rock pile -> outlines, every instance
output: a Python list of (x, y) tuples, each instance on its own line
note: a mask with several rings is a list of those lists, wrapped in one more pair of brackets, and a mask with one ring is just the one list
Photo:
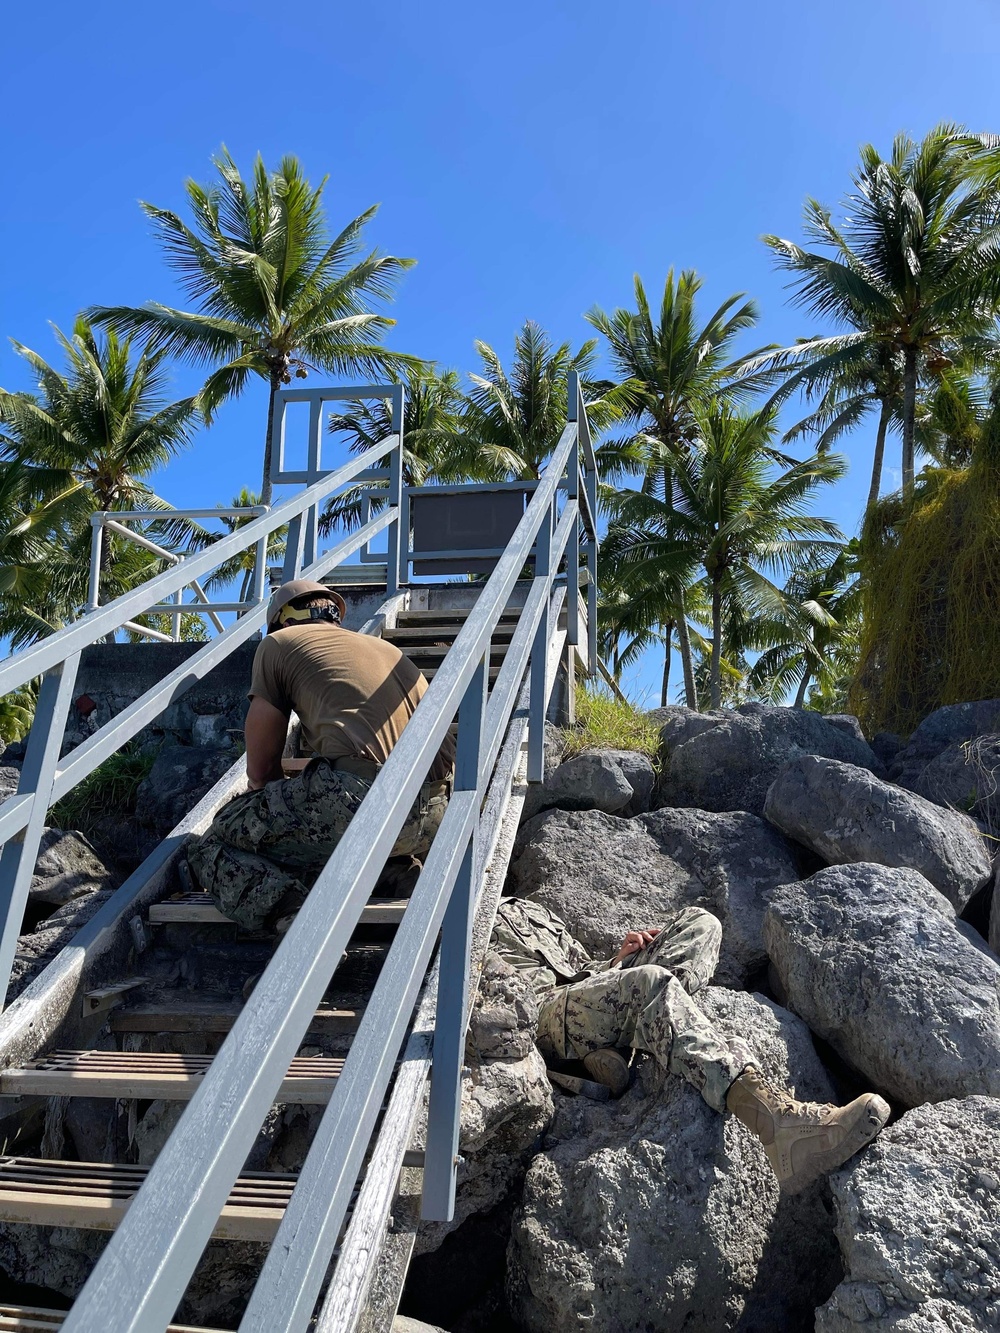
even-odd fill
[[(701, 715), (677, 707), (657, 711), (664, 749), (647, 796), (620, 753), (593, 754), (566, 761), (551, 736), (546, 781), (528, 804), (507, 887), (556, 911), (594, 957), (609, 956), (627, 929), (654, 924), (680, 906), (701, 904), (723, 922), (722, 956), (714, 984), (697, 999), (718, 1025), (752, 1045), (766, 1074), (806, 1099), (845, 1101), (866, 1087), (886, 1095), (900, 1119), (835, 1177), (793, 1198), (782, 1198), (758, 1142), (736, 1120), (713, 1113), (690, 1087), (637, 1055), (632, 1085), (621, 1100), (600, 1103), (555, 1092), (555, 1115), (526, 1119), (513, 1177), (484, 1164), (493, 1149), (468, 1101), (469, 1138), (486, 1177), (503, 1181), (472, 1208), (515, 1199), (507, 1262), (508, 1311), (520, 1329), (558, 1333), (579, 1328), (759, 1333), (776, 1329), (844, 1333), (857, 1326), (908, 1333), (1000, 1327), (1000, 1157), (1000, 958), (959, 914), (989, 891), (992, 849), (980, 830), (992, 817), (991, 792), (977, 789), (974, 801), (949, 799), (968, 776), (955, 756), (1000, 746), (1000, 703), (941, 710), (909, 739), (880, 737), (869, 747), (855, 719), (758, 706)], [(494, 1003), (503, 978), (491, 971), (479, 1021), (502, 1012), (519, 1059), (531, 1026), (530, 1003)], [(448, 1237), (453, 1262), (469, 1222)], [(469, 1049), (474, 1072), (484, 1051)]]

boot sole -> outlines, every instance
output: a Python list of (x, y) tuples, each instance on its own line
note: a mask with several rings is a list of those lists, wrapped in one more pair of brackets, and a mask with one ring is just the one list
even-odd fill
[(798, 1194), (823, 1176), (841, 1166), (874, 1140), (884, 1127), (892, 1110), (881, 1096), (872, 1095), (866, 1107), (867, 1115), (865, 1120), (860, 1123), (855, 1132), (836, 1148), (814, 1154), (808, 1160), (803, 1169), (787, 1180), (779, 1182), (782, 1193), (789, 1195)]

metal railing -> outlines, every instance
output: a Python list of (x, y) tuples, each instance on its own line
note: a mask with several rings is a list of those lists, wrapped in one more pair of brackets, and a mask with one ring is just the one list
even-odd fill
[[(247, 507), (219, 507), (211, 509), (173, 509), (161, 512), (143, 511), (99, 511), (91, 517), (92, 534), (87, 612), (96, 611), (100, 604), (100, 581), (106, 548), (106, 534), (112, 533), (151, 553), (169, 565), (180, 565), (190, 554), (169, 549), (152, 540), (147, 532), (138, 532), (128, 527), (128, 523), (157, 523), (210, 518), (255, 518), (269, 513), (269, 506), (258, 505)], [(184, 587), (176, 591), (171, 602), (151, 605), (144, 614), (168, 615), (172, 622), (172, 633), (168, 634), (128, 620), (121, 627), (139, 636), (162, 642), (180, 642), (183, 614), (207, 615), (216, 632), (223, 633), (226, 628), (217, 613), (233, 611), (242, 613), (256, 605), (254, 600), (212, 602), (198, 579), (193, 578), (188, 585), (195, 598), (194, 603), (183, 603)], [(256, 544), (253, 573), (267, 565), (267, 538), (262, 536)]]
[[(423, 1216), (445, 1220), (453, 1215), (462, 1058), (470, 981), (468, 963), (481, 802), (526, 674), (529, 687), (528, 778), (543, 778), (547, 660), (560, 564), (565, 559), (567, 641), (580, 644), (580, 559), (589, 569), (586, 666), (596, 669), (596, 462), (576, 375), (570, 382), (569, 420), (515, 532), (410, 721), (209, 1069), (65, 1323), (66, 1333), (152, 1333), (167, 1326), (454, 716), (459, 718), (454, 792), (310, 1150), (241, 1327), (272, 1332), (306, 1329), (439, 934), (439, 982), (423, 1192)], [(45, 673), (19, 792), (1, 806), (0, 909), (6, 909), (0, 971), (7, 978), (46, 808), (264, 622), (264, 565), (258, 560), (254, 608), (88, 740), (59, 767), (59, 749), (80, 651), (284, 524), (289, 524), (284, 577), (321, 577), (383, 529), (388, 531), (387, 584), (391, 594), (409, 579), (409, 534), (400, 524), (403, 491), (399, 434), (323, 477), (284, 468), (284, 406), (297, 400), (310, 403), (310, 464), (317, 463), (323, 401), (377, 394), (393, 398), (393, 425), (402, 426), (402, 389), (395, 386), (360, 390), (289, 390), (281, 396), (275, 481), (307, 482), (306, 490), (210, 547), (0, 666), (0, 694)], [(390, 452), (389, 502), (380, 514), (318, 556), (320, 504)], [(487, 696), (491, 639), (524, 565), (533, 559), (534, 579), (494, 687)]]

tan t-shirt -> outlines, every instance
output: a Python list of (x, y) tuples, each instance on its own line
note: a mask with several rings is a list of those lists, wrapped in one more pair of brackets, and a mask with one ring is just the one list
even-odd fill
[[(383, 764), (429, 686), (417, 667), (392, 643), (321, 622), (315, 624), (292, 625), (268, 634), (258, 647), (254, 660), (250, 696), (258, 696), (285, 713), (295, 710), (301, 720), (303, 747), (326, 758), (355, 757)], [(431, 781), (449, 777), (454, 762), (454, 744), (447, 736), (428, 776)]]

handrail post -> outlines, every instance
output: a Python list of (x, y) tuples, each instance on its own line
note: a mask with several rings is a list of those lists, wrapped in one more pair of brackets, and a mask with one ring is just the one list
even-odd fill
[[(307, 461), (308, 485), (314, 484), (321, 476), (322, 429), (322, 403), (317, 399), (312, 399), (309, 406), (308, 447)], [(314, 562), (317, 556), (318, 528), (318, 504), (314, 504), (309, 507), (305, 516), (303, 563), (308, 566)]]
[(298, 578), (302, 569), (303, 561), (302, 557), (303, 553), (304, 527), (301, 515), (295, 515), (288, 524), (285, 555), (282, 576), (282, 584)]
[[(567, 644), (573, 647), (579, 643), (579, 580), (580, 548), (579, 535), (580, 521), (574, 525), (566, 556), (567, 582)], [(570, 371), (568, 378), (569, 393), (568, 420), (577, 424), (576, 435), (568, 462), (566, 488), (568, 502), (578, 500), (580, 475), (580, 432), (579, 417), (582, 407), (578, 372)]]
[(392, 596), (398, 593), (400, 586), (408, 582), (409, 546), (408, 517), (406, 531), (403, 530), (404, 509), (403, 460), (403, 444), (405, 409), (405, 390), (401, 383), (393, 386), (391, 401), (391, 430), (395, 441), (390, 458), (390, 474), (387, 504), (395, 510), (395, 520), (388, 530), (387, 571), (387, 595)]
[(102, 556), (103, 552), (104, 525), (105, 513), (94, 513), (91, 517), (92, 532), (88, 598), (86, 612), (96, 610), (99, 605), (99, 588)]
[[(475, 872), (478, 835), (478, 815), (446, 910), (442, 927), (436, 1025), (435, 1025), (421, 1215), (426, 1220), (450, 1221), (454, 1214), (461, 1104), (461, 1076), (463, 1067), (469, 987), (469, 966), (476, 894)], [(487, 694), (489, 651), (478, 664), (460, 704), (454, 790), (478, 791)]]
[[(544, 781), (545, 699), (548, 647), (550, 635), (550, 599), (546, 597), (545, 606), (536, 631), (530, 659), (530, 688), (527, 778), (529, 783)], [(537, 536), (535, 552), (535, 581), (542, 579), (548, 588), (551, 583), (551, 549), (554, 500), (544, 517)]]
[(267, 597), (267, 556), (268, 540), (266, 536), (260, 538), (255, 549), (255, 560), (251, 594), (252, 602), (254, 606), (260, 605)]
[(4, 1004), (41, 838), (44, 830), (80, 657), (77, 651), (43, 675), (33, 723), (18, 785), (18, 795), (31, 793), (33, 800), (22, 840), (8, 840), (0, 854), (0, 917), (4, 921), (0, 940), (0, 1008)]

